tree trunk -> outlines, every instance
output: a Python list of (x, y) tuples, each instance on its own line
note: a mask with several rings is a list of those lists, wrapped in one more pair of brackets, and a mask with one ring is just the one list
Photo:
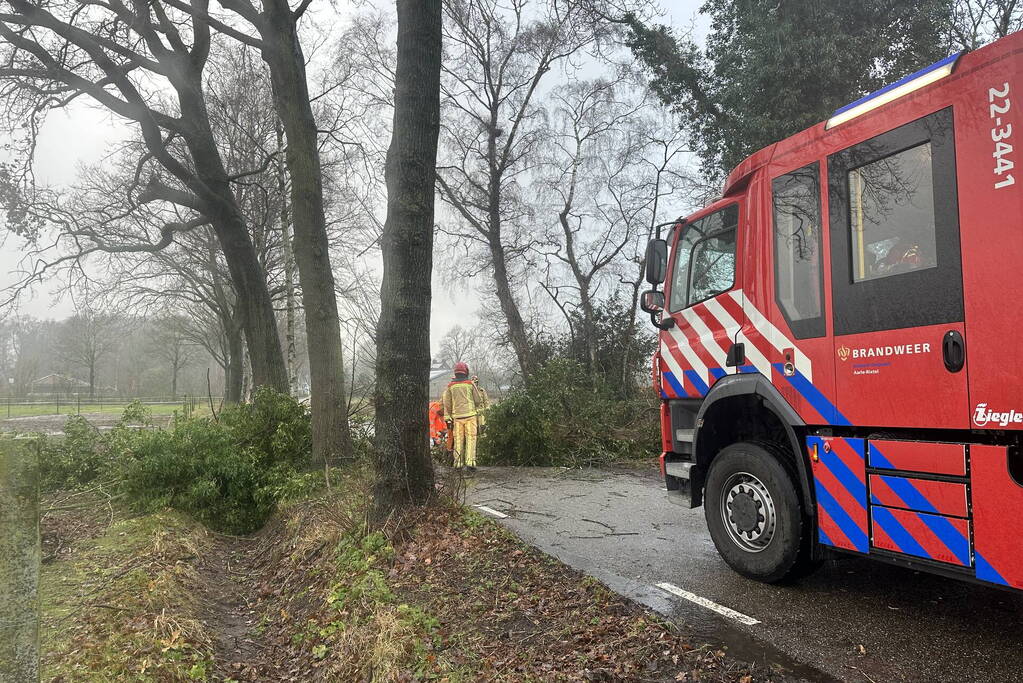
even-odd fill
[(294, 252), (303, 298), (310, 377), (313, 445), (313, 458), (324, 463), (338, 457), (353, 458), (353, 447), (348, 423), (341, 336), (334, 277), (330, 261), (316, 123), (310, 102), (305, 65), (294, 17), (287, 0), (264, 0), (263, 57), (270, 69), (276, 109), (287, 136), (287, 166), (291, 181), (291, 206), (294, 236)]
[(427, 502), (433, 494), (434, 473), (428, 445), (427, 408), (429, 399), (431, 286), (436, 164), (440, 112), (441, 18), (442, 0), (397, 0), (398, 28), (393, 131), (386, 162), (388, 210), (381, 242), (384, 269), (381, 290), (381, 309), (378, 323), (375, 402), (376, 473), (374, 512), (376, 519), (386, 518), (395, 508)]
[(624, 329), (622, 340), (623, 348), (621, 374), (622, 386), (629, 396), (634, 388), (631, 377), (629, 376), (630, 354), (633, 339), (635, 335), (637, 322), (637, 313), (640, 289), (645, 272), (645, 259), (640, 262), (637, 279), (632, 285), (631, 303), (628, 309), (628, 321)]
[(513, 293), (505, 259), (504, 248), (500, 241), (499, 231), (495, 237), (492, 230), (489, 246), (494, 269), (495, 290), (508, 328), (508, 340), (516, 356), (524, 381), (528, 382), (535, 368), (526, 331), (525, 325)]
[(172, 400), (176, 400), (177, 394), (178, 377), (181, 365), (181, 356), (180, 345), (175, 345), (174, 354), (172, 365)]
[(95, 372), (96, 362), (94, 358), (89, 364), (89, 394), (90, 398), (94, 398), (95, 394)]
[(591, 380), (595, 387), (600, 375), (598, 365), (596, 332), (595, 327), (593, 301), (590, 291), (591, 281), (587, 278), (583, 277), (577, 279), (580, 289), (580, 306), (583, 312), (583, 334), (586, 347)]
[(224, 332), (227, 340), (225, 376), (225, 403), (238, 403), (242, 400), (244, 358), (242, 333), (240, 327), (231, 322), (224, 326)]
[(495, 289), (508, 329), (508, 340), (516, 356), (524, 381), (528, 381), (534, 369), (534, 365), (524, 323), (514, 295), (507, 267), (505, 250), (501, 239), (502, 221), (500, 210), (502, 173), (498, 162), (497, 139), (500, 130), (498, 105), (495, 101), (490, 113), (487, 154), (489, 169), (488, 200), (488, 246), (493, 264)]
[(250, 358), (253, 386), (269, 386), (282, 393), (287, 392), (287, 376), (275, 316), (266, 278), (244, 224), (239, 216), (226, 221), (229, 225), (221, 225), (221, 221), (214, 221), (214, 228), (224, 254), (238, 298), (236, 304), (241, 310), (241, 319)]
[(261, 265), (247, 225), (242, 215), (210, 125), (200, 75), (190, 74), (177, 88), (182, 119), (190, 122), (193, 132), (186, 139), (197, 177), (202, 181), (200, 186), (190, 188), (203, 204), (203, 212), (209, 220), (218, 239), (228, 267), (242, 314), (245, 337), (251, 358), (253, 386), (267, 385), (282, 393), (287, 392), (287, 375), (266, 275)]
[(243, 345), (241, 359), (241, 400), (247, 402), (250, 400), (250, 359), (247, 345)]
[(278, 118), (276, 125), (278, 158), (277, 170), (278, 180), (278, 191), (281, 203), (280, 218), (286, 294), (286, 356), (288, 373), (289, 389), (292, 396), (298, 397), (297, 351), (296, 346), (296, 308), (295, 265), (291, 234), (287, 187), (286, 166), (284, 158), (284, 129)]

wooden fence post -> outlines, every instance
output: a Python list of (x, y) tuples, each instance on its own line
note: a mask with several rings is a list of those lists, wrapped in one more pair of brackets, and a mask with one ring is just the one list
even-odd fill
[(31, 683), (39, 681), (39, 577), (41, 558), (39, 522), (39, 443), (36, 439), (14, 438), (0, 438), (0, 683)]

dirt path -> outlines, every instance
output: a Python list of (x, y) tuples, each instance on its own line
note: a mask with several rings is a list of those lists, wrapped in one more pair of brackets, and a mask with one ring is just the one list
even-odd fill
[(256, 608), (260, 586), (260, 545), (253, 539), (218, 536), (199, 569), (201, 595), (205, 612), (202, 621), (213, 636), (218, 673), (222, 678), (238, 681), (283, 681), (288, 679), (281, 667), (274, 648), (261, 637), (260, 616)]

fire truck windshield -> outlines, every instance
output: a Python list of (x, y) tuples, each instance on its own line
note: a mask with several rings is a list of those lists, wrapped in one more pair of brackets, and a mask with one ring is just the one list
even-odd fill
[(731, 204), (703, 218), (689, 224), (677, 242), (670, 298), (670, 308), (672, 312), (686, 308), (731, 288), (734, 282), (736, 231), (739, 214), (737, 204)]

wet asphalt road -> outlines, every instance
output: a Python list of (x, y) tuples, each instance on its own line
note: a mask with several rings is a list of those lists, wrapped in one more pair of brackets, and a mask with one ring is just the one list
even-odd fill
[[(772, 586), (749, 581), (732, 572), (719, 557), (705, 527), (703, 507), (691, 511), (663, 489), (656, 471), (617, 471), (526, 468), (482, 468), (468, 490), (469, 503), (486, 505), (510, 516), (500, 521), (528, 542), (669, 616), (704, 638), (725, 643), (734, 656), (747, 660), (757, 659), (809, 680), (886, 681), (1023, 681), (1023, 596), (857, 558), (834, 560), (794, 585)], [(653, 587), (665, 581), (759, 620), (759, 624), (746, 627)]]

